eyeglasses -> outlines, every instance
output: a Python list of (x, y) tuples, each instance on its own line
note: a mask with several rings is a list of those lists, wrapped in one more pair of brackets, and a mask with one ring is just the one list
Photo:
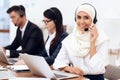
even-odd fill
[(53, 20), (42, 20), (43, 23), (48, 23), (52, 21)]

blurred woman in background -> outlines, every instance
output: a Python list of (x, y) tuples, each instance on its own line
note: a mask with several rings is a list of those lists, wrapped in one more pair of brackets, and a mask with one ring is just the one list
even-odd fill
[(41, 53), (43, 54), (39, 54), (44, 57), (49, 65), (52, 65), (56, 57), (60, 50), (62, 45), (61, 43), (64, 38), (69, 34), (65, 32), (63, 25), (63, 20), (62, 15), (59, 9), (55, 7), (53, 7), (44, 11), (43, 16), (44, 16), (43, 21), (48, 32), (48, 36), (46, 41), (45, 42), (45, 50)]

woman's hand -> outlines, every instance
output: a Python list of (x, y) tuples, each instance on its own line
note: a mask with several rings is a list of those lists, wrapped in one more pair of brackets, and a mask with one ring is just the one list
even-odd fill
[(65, 67), (60, 69), (60, 70), (64, 70), (64, 71), (68, 72), (82, 76), (84, 75), (83, 69), (82, 71), (81, 69), (77, 67), (73, 67), (67, 66)]
[(96, 26), (97, 25), (93, 25), (93, 27), (90, 27), (89, 30), (91, 35), (90, 38), (91, 43), (95, 43), (96, 40), (98, 36), (98, 32)]
[(90, 57), (91, 59), (93, 55), (94, 56), (96, 52), (95, 42), (98, 36), (98, 32), (96, 26), (95, 25), (89, 29), (91, 35), (90, 38), (90, 49), (89, 54), (90, 52)]
[(17, 60), (19, 61), (14, 64), (15, 65), (26, 65), (24, 61), (22, 60), (24, 59), (19, 59), (21, 60)]
[(6, 53), (6, 49), (2, 47), (3, 52)]

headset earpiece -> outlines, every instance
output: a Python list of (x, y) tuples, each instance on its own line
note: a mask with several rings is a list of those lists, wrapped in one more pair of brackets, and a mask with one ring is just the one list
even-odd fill
[(93, 22), (95, 25), (97, 21), (97, 13), (95, 9), (95, 16)]
[(23, 17), (24, 15), (23, 11), (19, 10), (19, 13), (20, 17)]
[[(57, 16), (54, 10), (50, 8), (49, 10), (55, 15), (55, 19)], [(54, 21), (55, 22), (57, 22), (56, 18)]]
[(20, 17), (22, 17), (26, 14), (25, 13), (21, 8), (21, 6), (19, 6), (19, 13)]

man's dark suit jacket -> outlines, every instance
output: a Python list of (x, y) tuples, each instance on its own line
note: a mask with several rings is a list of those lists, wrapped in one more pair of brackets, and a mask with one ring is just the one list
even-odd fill
[[(14, 40), (11, 45), (4, 47), (6, 49), (10, 50), (10, 57), (18, 57), (19, 55), (19, 53), (26, 53), (32, 55), (37, 55), (44, 50), (44, 43), (43, 36), (42, 32), (38, 26), (29, 21), (28, 20), (28, 24), (27, 24), (22, 40), (21, 37), (21, 32), (19, 27), (18, 27), (15, 39)], [(22, 46), (22, 50), (15, 50), (20, 46)]]
[[(43, 51), (41, 55), (41, 52), (39, 55), (44, 57), (48, 64), (51, 65), (55, 62), (54, 61), (58, 54), (61, 48), (62, 44), (62, 42), (61, 44), (62, 40), (66, 39), (64, 38), (68, 36), (68, 33), (64, 32), (61, 36), (58, 42), (57, 47), (52, 46), (51, 45), (49, 50), (50, 56), (48, 56), (46, 50)], [(47, 38), (47, 40), (48, 40), (48, 39)]]

